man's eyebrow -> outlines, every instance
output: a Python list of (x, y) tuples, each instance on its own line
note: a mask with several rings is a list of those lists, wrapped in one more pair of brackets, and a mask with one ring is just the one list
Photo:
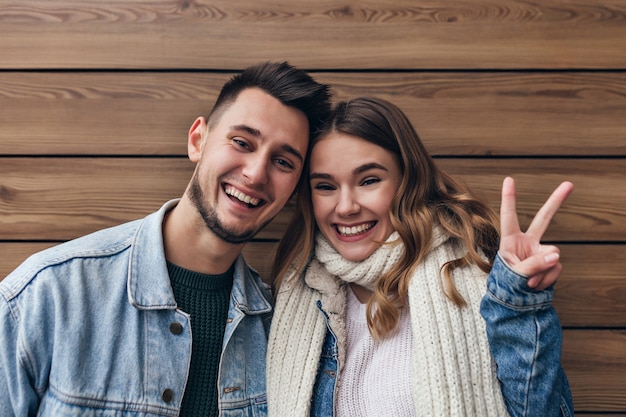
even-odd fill
[(283, 144), (281, 147), (282, 150), (292, 155), (298, 159), (302, 162), (304, 161), (304, 157), (303, 156), (298, 150), (291, 146), (287, 144)]
[(241, 125), (236, 125), (230, 126), (230, 129), (233, 130), (243, 131), (255, 137), (259, 137), (261, 136), (261, 132), (259, 130), (244, 124), (239, 124)]
[[(230, 126), (230, 129), (236, 131), (243, 131), (256, 138), (261, 138), (262, 136), (260, 130), (244, 124), (241, 124)], [(304, 161), (303, 155), (295, 148), (288, 144), (284, 144), (279, 147), (284, 151), (288, 153), (299, 159), (300, 163)]]

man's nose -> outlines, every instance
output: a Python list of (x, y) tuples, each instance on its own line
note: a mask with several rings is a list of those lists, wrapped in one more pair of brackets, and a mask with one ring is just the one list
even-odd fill
[(271, 161), (265, 156), (259, 154), (255, 156), (248, 159), (245, 165), (243, 170), (243, 174), (251, 183), (256, 184), (267, 184), (269, 176), (268, 172)]

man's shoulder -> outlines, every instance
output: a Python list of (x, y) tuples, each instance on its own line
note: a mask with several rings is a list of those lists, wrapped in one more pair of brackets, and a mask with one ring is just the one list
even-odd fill
[(142, 220), (136, 220), (97, 231), (57, 245), (36, 253), (30, 256), (0, 282), (0, 293), (7, 298), (11, 298), (20, 292), (44, 271), (50, 271), (69, 262), (82, 259), (89, 259), (113, 256), (128, 249), (131, 245), (136, 231)]

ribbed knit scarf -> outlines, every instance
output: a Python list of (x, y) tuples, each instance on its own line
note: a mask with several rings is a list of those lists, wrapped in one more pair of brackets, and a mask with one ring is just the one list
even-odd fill
[[(495, 365), (490, 354), (484, 322), (479, 312), (479, 305), (485, 290), (486, 275), (476, 265), (454, 269), (454, 283), (469, 305), (460, 309), (443, 294), (439, 271), (443, 264), (464, 254), (463, 248), (449, 240), (435, 228), (430, 252), (416, 268), (409, 285), (409, 302), (414, 343), (412, 360), (413, 398), (417, 416), (440, 417), (499, 417), (508, 416), (495, 372)], [(338, 340), (340, 368), (345, 357), (345, 331), (346, 283), (351, 281), (370, 288), (380, 275), (391, 267), (403, 253), (403, 245), (390, 243), (398, 238), (395, 232), (378, 250), (363, 262), (355, 263), (343, 259), (321, 235), (316, 238), (316, 252), (303, 277), (288, 276), (279, 290), (269, 340), (267, 362), (267, 381), (269, 417), (308, 417), (321, 350), (327, 327), (318, 303), (328, 316), (330, 325)]]
[[(390, 270), (400, 259), (404, 251), (403, 245), (400, 242), (398, 233), (394, 232), (387, 240), (384, 244), (379, 247), (376, 252), (361, 262), (355, 262), (349, 261), (344, 258), (337, 252), (323, 235), (319, 234), (316, 237), (315, 258), (323, 265), (327, 272), (336, 277), (338, 277), (344, 282), (357, 284), (370, 290), (373, 290), (378, 279), (382, 274)], [(311, 277), (311, 279), (316, 279), (316, 277)]]

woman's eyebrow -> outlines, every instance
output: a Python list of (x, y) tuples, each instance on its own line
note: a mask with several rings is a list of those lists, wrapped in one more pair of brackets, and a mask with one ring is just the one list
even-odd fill
[(309, 179), (331, 179), (333, 178), (332, 175), (324, 173), (317, 173), (313, 172), (309, 174)]
[[(353, 170), (353, 174), (357, 175), (375, 169), (386, 171), (389, 171), (386, 167), (377, 163), (373, 162), (374, 163), (370, 163), (364, 164), (358, 167)], [(331, 179), (334, 177), (330, 174), (326, 173), (321, 173), (313, 172), (309, 174), (309, 179)]]
[(374, 162), (370, 163), (368, 163), (360, 166), (354, 169), (353, 173), (356, 174), (360, 174), (367, 171), (374, 169), (380, 169), (378, 170), (388, 171), (388, 169), (384, 166)]

